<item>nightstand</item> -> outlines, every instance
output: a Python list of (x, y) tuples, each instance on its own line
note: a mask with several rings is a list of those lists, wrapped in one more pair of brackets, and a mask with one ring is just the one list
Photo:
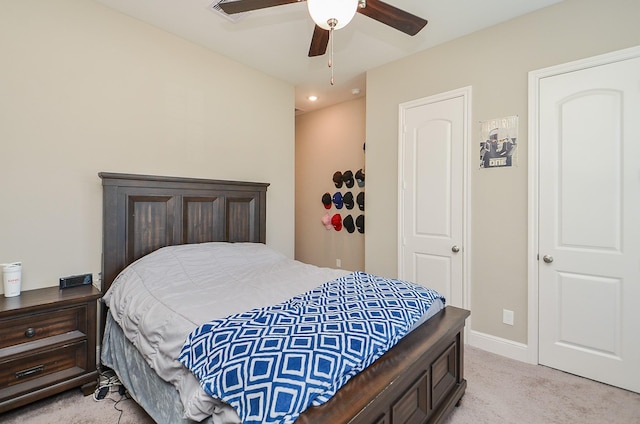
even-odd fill
[(58, 286), (22, 292), (20, 296), (8, 298), (0, 295), (0, 413), (75, 387), (83, 386), (84, 395), (92, 393), (97, 384), (98, 374), (96, 363), (97, 301), (102, 295), (99, 290), (90, 285), (59, 290)]

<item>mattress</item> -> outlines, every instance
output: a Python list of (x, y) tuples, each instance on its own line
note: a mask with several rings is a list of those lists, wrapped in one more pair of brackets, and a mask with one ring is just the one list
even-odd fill
[[(126, 340), (116, 342), (135, 348), (140, 364), (126, 364), (127, 357), (118, 359), (113, 347), (107, 348), (110, 342), (106, 332), (102, 356), (104, 363), (119, 371), (116, 365), (121, 364), (119, 374), (122, 378), (129, 367), (152, 370), (165, 384), (169, 393), (172, 386), (176, 389), (183, 411), (159, 411), (161, 418), (179, 414), (186, 420), (201, 421), (208, 418), (215, 424), (238, 423), (239, 419), (229, 406), (205, 393), (197, 380), (177, 359), (185, 339), (193, 329), (206, 322), (249, 310), (277, 304), (326, 282), (347, 275), (348, 271), (317, 267), (292, 260), (260, 243), (203, 243), (162, 248), (138, 260), (125, 269), (114, 281), (103, 299), (109, 308), (110, 326)], [(159, 389), (141, 384), (137, 399), (148, 411), (155, 405), (144, 405), (144, 391)], [(429, 309), (429, 317), (439, 311), (444, 306), (438, 303)], [(167, 400), (154, 407), (162, 409), (171, 403)], [(127, 379), (132, 380), (138, 377), (134, 374)]]

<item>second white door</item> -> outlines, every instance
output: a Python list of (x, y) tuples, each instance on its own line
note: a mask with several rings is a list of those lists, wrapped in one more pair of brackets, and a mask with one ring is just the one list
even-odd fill
[(583, 68), (541, 78), (539, 84), (539, 260), (539, 363), (640, 393), (640, 122), (640, 57), (593, 66), (591, 62)]

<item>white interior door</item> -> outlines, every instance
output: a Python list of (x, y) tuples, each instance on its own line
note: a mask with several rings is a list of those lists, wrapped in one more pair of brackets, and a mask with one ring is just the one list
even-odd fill
[(640, 393), (640, 58), (636, 57), (554, 75), (539, 80), (539, 263), (538, 267), (539, 313), (539, 363)]
[(469, 101), (464, 92), (457, 91), (443, 95), (403, 104), (400, 109), (399, 170), (399, 278), (417, 282), (436, 290), (445, 296), (448, 304), (464, 307), (463, 267), (464, 243), (464, 194), (465, 140), (467, 132), (467, 105)]

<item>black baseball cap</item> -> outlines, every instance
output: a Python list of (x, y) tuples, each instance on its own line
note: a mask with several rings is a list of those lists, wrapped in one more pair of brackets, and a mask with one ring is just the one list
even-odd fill
[(343, 183), (343, 176), (341, 172), (340, 171), (336, 171), (333, 176), (333, 181), (335, 185), (336, 188), (341, 188)]
[(344, 194), (342, 199), (345, 207), (350, 210), (354, 207), (354, 199), (353, 194), (349, 191)]
[(347, 188), (352, 188), (354, 185), (354, 181), (353, 174), (351, 170), (346, 170), (342, 175), (342, 179), (345, 184)]
[(356, 201), (360, 210), (363, 211), (365, 210), (364, 206), (365, 202), (365, 196), (364, 192), (359, 192), (356, 198)]
[(349, 233), (353, 233), (355, 231), (355, 227), (353, 218), (349, 213), (343, 220), (343, 225)]
[(355, 223), (358, 229), (359, 234), (360, 233), (364, 233), (365, 224), (364, 223), (364, 215), (359, 215), (356, 219)]
[(331, 208), (332, 201), (332, 197), (330, 193), (326, 192), (322, 197), (322, 202), (326, 210)]

